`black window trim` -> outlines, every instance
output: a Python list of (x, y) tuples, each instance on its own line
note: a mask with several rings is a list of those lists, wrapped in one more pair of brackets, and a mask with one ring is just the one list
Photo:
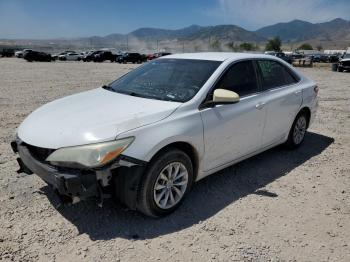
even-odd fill
[[(240, 62), (248, 61), (252, 62), (254, 67), (257, 81), (258, 85), (258, 91), (254, 93), (252, 93), (248, 95), (240, 96), (240, 98), (246, 98), (251, 97), (275, 90), (276, 90), (288, 87), (299, 84), (302, 80), (302, 78), (297, 75), (288, 67), (284, 65), (280, 62), (274, 59), (266, 58), (244, 58), (242, 59), (236, 60), (232, 62), (228, 65), (226, 67), (216, 79), (215, 81), (207, 93), (206, 97), (205, 98), (200, 104), (198, 108), (200, 110), (204, 109), (204, 103), (210, 100), (208, 100), (210, 96), (216, 88), (218, 84), (227, 71), (231, 69), (234, 65)], [(296, 81), (298, 81), (293, 84), (280, 86), (265, 90), (263, 90), (262, 83), (262, 78), (259, 65), (256, 62), (260, 60), (265, 60), (272, 61), (278, 63), (289, 72)]]
[(242, 96), (240, 96), (240, 98), (244, 98), (252, 96), (254, 96), (261, 93), (261, 85), (259, 77), (257, 70), (258, 69), (256, 64), (254, 60), (257, 60), (254, 58), (246, 58), (242, 59), (236, 60), (227, 65), (226, 67), (216, 79), (215, 81), (207, 93), (206, 97), (205, 98), (200, 104), (198, 108), (200, 109), (200, 110), (205, 108), (203, 106), (205, 102), (207, 102), (210, 96), (216, 88), (218, 84), (226, 73), (229, 70), (236, 64), (240, 62), (251, 61), (253, 65), (255, 73), (258, 86), (258, 90), (257, 92)]
[[(288, 87), (296, 85), (300, 83), (302, 79), (294, 73), (291, 69), (284, 65), (280, 62), (276, 60), (267, 58), (255, 58), (256, 69), (258, 73), (259, 77), (260, 87), (260, 93), (264, 93), (272, 91), (277, 90)], [(282, 66), (293, 78), (296, 82), (292, 84), (282, 85), (283, 86), (278, 86), (264, 90), (263, 91), (262, 78), (262, 73), (260, 68), (258, 64), (258, 61), (265, 61), (263, 60), (271, 61), (275, 62)]]

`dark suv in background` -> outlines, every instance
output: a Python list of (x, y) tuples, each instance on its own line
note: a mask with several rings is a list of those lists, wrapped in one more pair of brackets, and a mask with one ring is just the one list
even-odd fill
[(146, 56), (142, 55), (138, 53), (124, 53), (124, 54), (118, 57), (117, 61), (120, 63), (126, 63), (130, 62), (131, 63), (141, 63), (146, 61), (147, 60)]
[(344, 70), (349, 71), (350, 71), (350, 53), (347, 53), (343, 55), (339, 61), (338, 66), (338, 71), (341, 72), (346, 71)]
[(46, 62), (51, 62), (53, 59), (51, 55), (43, 52), (33, 51), (29, 51), (25, 53), (24, 52), (23, 58), (29, 62), (35, 61)]
[(94, 60), (95, 55), (99, 54), (100, 53), (104, 51), (92, 51), (88, 53), (84, 56), (83, 56), (82, 60), (85, 62), (89, 62)]
[(104, 62), (104, 61), (108, 60), (112, 62), (116, 62), (117, 56), (118, 55), (114, 54), (110, 51), (102, 51), (98, 53), (93, 56), (93, 58), (92, 58), (94, 62)]

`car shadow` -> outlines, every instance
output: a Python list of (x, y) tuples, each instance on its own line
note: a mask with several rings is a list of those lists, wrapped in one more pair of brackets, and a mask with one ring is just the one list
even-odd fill
[[(309, 132), (302, 146), (296, 150), (288, 150), (280, 146), (267, 151), (221, 171), (200, 181), (194, 185), (192, 192), (188, 195), (183, 204), (179, 209), (167, 217), (155, 219), (147, 217), (134, 211), (130, 211), (110, 200), (105, 202), (102, 208), (98, 208), (95, 201), (86, 201), (70, 206), (62, 206), (57, 208), (59, 213), (78, 228), (79, 233), (88, 235), (93, 240), (106, 240), (116, 238), (123, 238), (136, 240), (141, 239), (148, 239), (182, 230), (209, 218), (237, 200), (250, 194), (255, 194), (265, 197), (279, 198), (276, 193), (267, 191), (264, 187), (279, 178), (287, 174), (313, 157), (319, 154), (334, 142), (333, 138), (318, 134)], [(43, 187), (42, 189), (55, 207), (59, 204), (57, 197), (49, 187)]]

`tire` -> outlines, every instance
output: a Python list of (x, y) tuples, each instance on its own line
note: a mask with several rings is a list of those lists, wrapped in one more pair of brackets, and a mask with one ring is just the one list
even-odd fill
[(338, 72), (343, 72), (345, 70), (341, 67), (338, 67)]
[(291, 129), (289, 133), (288, 138), (285, 144), (288, 148), (292, 149), (296, 149), (297, 148), (303, 143), (308, 125), (309, 121), (309, 117), (306, 113), (302, 111), (296, 117), (292, 125)]
[[(148, 216), (157, 217), (168, 215), (178, 208), (187, 194), (190, 190), (193, 183), (193, 166), (191, 160), (187, 154), (180, 150), (174, 148), (166, 151), (159, 155), (151, 162), (142, 179), (138, 196), (137, 205), (137, 209), (144, 214)], [(155, 189), (157, 185), (159, 189)]]

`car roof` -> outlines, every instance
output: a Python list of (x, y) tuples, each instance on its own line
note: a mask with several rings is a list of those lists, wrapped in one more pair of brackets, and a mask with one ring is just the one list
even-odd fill
[(178, 59), (187, 59), (206, 60), (219, 61), (232, 60), (236, 60), (254, 58), (264, 58), (271, 57), (264, 54), (239, 53), (229, 52), (202, 52), (198, 53), (192, 53), (174, 54), (165, 56), (160, 58), (161, 59), (167, 59), (171, 58)]

